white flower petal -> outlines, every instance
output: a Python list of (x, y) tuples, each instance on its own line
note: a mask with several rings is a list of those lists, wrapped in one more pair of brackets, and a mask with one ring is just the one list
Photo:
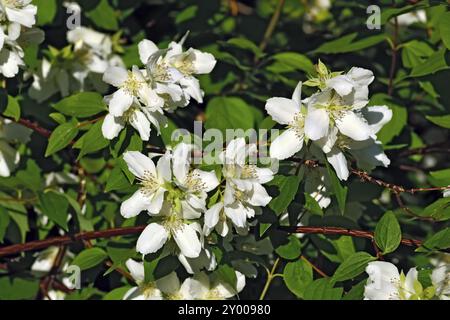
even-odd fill
[(202, 188), (205, 192), (209, 192), (215, 189), (219, 184), (215, 171), (209, 171), (209, 172), (197, 169), (194, 169), (192, 172), (194, 176), (199, 178), (200, 179), (202, 184)]
[(296, 105), (300, 107), (302, 103), (301, 102), (301, 97), (302, 81), (299, 81), (295, 89), (294, 90), (292, 97), (292, 99), (295, 103)]
[(273, 120), (281, 124), (285, 124), (286, 125), (292, 123), (296, 114), (300, 112), (300, 105), (293, 100), (285, 98), (279, 97), (275, 97), (267, 100), (265, 107), (266, 110)]
[(110, 66), (105, 72), (103, 76), (103, 81), (112, 85), (116, 87), (119, 87), (127, 80), (128, 76), (128, 71), (122, 67)]
[(354, 85), (354, 83), (351, 78), (345, 75), (340, 75), (327, 80), (326, 83), (327, 87), (333, 88), (340, 96), (344, 96), (350, 94), (353, 89)]
[(386, 106), (369, 106), (363, 111), (364, 117), (367, 121), (368, 124), (371, 129), (372, 134), (374, 135), (380, 131), (383, 126), (391, 120), (393, 115), (392, 111)]
[(216, 60), (212, 54), (204, 52), (194, 49), (190, 48), (187, 52), (194, 55), (194, 59), (193, 63), (194, 67), (194, 73), (197, 74), (206, 74), (211, 72), (216, 64)]
[(152, 175), (156, 175), (156, 171), (154, 163), (151, 159), (140, 152), (136, 151), (128, 151), (124, 153), (123, 159), (127, 164), (129, 171), (139, 178), (142, 178), (148, 173)]
[(145, 115), (141, 111), (137, 110), (133, 112), (129, 118), (129, 123), (139, 132), (140, 138), (144, 141), (148, 141), (150, 136), (151, 128), (150, 122), (149, 121)]
[(184, 184), (185, 181), (188, 175), (190, 165), (191, 161), (191, 157), (192, 145), (184, 143), (179, 143), (174, 149), (172, 159), (173, 174), (179, 183)]
[(184, 224), (181, 228), (174, 231), (173, 236), (175, 241), (180, 249), (181, 253), (185, 256), (189, 258), (194, 258), (198, 257), (201, 251), (202, 247), (198, 236), (194, 228), (190, 225)]
[(158, 178), (159, 178), (161, 182), (166, 182), (171, 181), (172, 177), (171, 164), (171, 158), (170, 153), (171, 152), (167, 151), (166, 152), (163, 156), (161, 156), (157, 163), (156, 169)]
[(109, 112), (113, 115), (119, 117), (117, 116), (121, 116), (125, 113), (124, 112), (128, 110), (132, 104), (134, 100), (134, 97), (128, 93), (122, 88), (118, 90), (112, 95), (111, 101), (110, 99), (109, 104)]
[(168, 231), (164, 227), (157, 223), (151, 223), (145, 228), (139, 237), (136, 246), (137, 251), (144, 255), (156, 252), (165, 244), (169, 236)]
[(353, 139), (353, 140), (360, 141), (367, 140), (370, 136), (372, 132), (369, 126), (361, 117), (350, 111), (351, 112), (346, 112), (343, 116), (336, 120), (336, 125), (341, 133)]
[(211, 229), (215, 227), (219, 221), (220, 213), (223, 209), (223, 204), (221, 203), (216, 203), (210, 208), (205, 212), (204, 222), (207, 227), (211, 228)]
[(305, 118), (305, 122), (304, 131), (306, 136), (313, 140), (317, 140), (327, 135), (329, 130), (329, 115), (326, 109), (322, 108), (317, 109), (313, 107), (310, 107), (307, 114)]
[(149, 207), (151, 202), (150, 201), (149, 197), (148, 197), (143, 193), (139, 190), (137, 190), (133, 195), (122, 203), (120, 208), (120, 212), (122, 216), (126, 218), (130, 218), (136, 216), (141, 212)]
[(117, 137), (122, 129), (126, 126), (122, 118), (118, 117), (114, 117), (113, 115), (109, 114), (107, 114), (104, 119), (102, 125), (102, 133), (105, 138), (109, 140), (111, 140)]
[(149, 40), (145, 39), (141, 41), (140, 41), (138, 45), (139, 56), (142, 63), (145, 64), (147, 63), (150, 56), (159, 50), (159, 49), (154, 42), (153, 42)]
[(128, 259), (126, 262), (126, 266), (134, 280), (138, 283), (143, 282), (145, 278), (144, 266), (142, 262), (136, 262), (136, 261), (132, 259)]
[(331, 151), (330, 153), (326, 154), (328, 162), (332, 165), (339, 179), (344, 181), (348, 179), (349, 173), (348, 167), (347, 165), (347, 161), (344, 154), (338, 149), (334, 147)]
[(286, 159), (294, 155), (302, 149), (303, 143), (303, 137), (298, 135), (295, 130), (290, 128), (286, 130), (271, 143), (269, 151), (271, 157), (280, 160)]

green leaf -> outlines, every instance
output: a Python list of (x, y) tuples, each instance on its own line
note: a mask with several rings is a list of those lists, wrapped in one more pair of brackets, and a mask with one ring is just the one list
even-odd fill
[(416, 40), (412, 40), (402, 45), (402, 61), (404, 66), (410, 68), (414, 67), (422, 63), (433, 53), (433, 49), (425, 42)]
[(447, 49), (450, 50), (450, 12), (446, 12), (440, 16), (439, 22), (438, 27), (439, 25), (440, 34), (443, 42)]
[(104, 148), (109, 145), (109, 140), (103, 137), (102, 129), (103, 120), (101, 120), (92, 125), (90, 129), (75, 143), (74, 148), (80, 148), (80, 152), (77, 159), (79, 159), (85, 155), (95, 152)]
[(376, 226), (375, 231), (375, 241), (377, 246), (382, 250), (383, 254), (391, 253), (391, 252), (395, 251), (400, 244), (402, 237), (401, 229), (396, 217), (392, 211), (387, 211), (379, 221)]
[(426, 240), (420, 247), (416, 249), (416, 252), (423, 252), (434, 251), (444, 249), (446, 249), (450, 247), (450, 227), (449, 229), (448, 227), (444, 229), (435, 234)]
[(294, 200), (301, 180), (299, 176), (288, 176), (276, 175), (272, 181), (267, 185), (277, 186), (279, 190), (279, 195), (271, 200), (269, 206), (276, 214), (280, 214), (286, 211), (290, 203)]
[(245, 50), (251, 51), (255, 56), (255, 57), (259, 58), (264, 55), (264, 54), (258, 46), (247, 38), (241, 38), (243, 37), (239, 38), (233, 38), (229, 39), (226, 43), (235, 47)]
[(36, 25), (41, 26), (52, 23), (55, 16), (57, 12), (57, 5), (56, 0), (35, 0), (31, 1), (37, 6), (37, 21)]
[(249, 105), (243, 100), (237, 97), (215, 97), (209, 101), (206, 110), (206, 117), (205, 128), (208, 129), (215, 128), (221, 130), (224, 135), (226, 134), (226, 129), (249, 129), (254, 127), (254, 115)]
[(119, 26), (117, 16), (115, 12), (107, 0), (101, 0), (95, 9), (87, 12), (86, 14), (95, 25), (106, 30), (114, 31), (118, 30)]
[(103, 250), (100, 248), (88, 248), (79, 253), (74, 259), (72, 263), (74, 265), (75, 265), (79, 266), (81, 270), (84, 270), (92, 268), (103, 262), (107, 257), (107, 253)]
[(433, 123), (441, 127), (445, 128), (450, 129), (450, 115), (444, 115), (440, 116), (426, 116), (427, 119)]
[(53, 108), (66, 115), (81, 118), (90, 117), (99, 113), (103, 111), (107, 110), (106, 106), (101, 95), (95, 92), (82, 92), (73, 95), (69, 97), (63, 99), (57, 103), (53, 105)]
[(332, 278), (333, 282), (343, 281), (355, 278), (357, 276), (363, 272), (369, 262), (376, 260), (376, 258), (365, 252), (357, 252), (347, 258), (343, 263), (339, 265)]
[(346, 186), (342, 186), (341, 183), (335, 173), (328, 164), (329, 163), (326, 163), (327, 169), (330, 179), (332, 186), (332, 190), (334, 191), (334, 195), (338, 203), (338, 204), (341, 214), (345, 214), (345, 209), (347, 194), (348, 189)]
[(426, 75), (433, 74), (439, 71), (444, 70), (449, 68), (446, 62), (445, 56), (446, 50), (442, 49), (432, 54), (428, 59), (427, 59), (422, 63), (416, 66), (411, 70), (410, 77), (421, 77)]
[(444, 221), (450, 219), (450, 198), (448, 197), (444, 197), (446, 198), (441, 198), (426, 207), (420, 215), (426, 217), (430, 217), (437, 221)]
[(106, 184), (105, 191), (105, 192), (109, 192), (115, 190), (124, 190), (128, 189), (132, 186), (131, 185), (120, 166), (115, 166), (117, 167), (114, 167), (112, 171), (111, 171)]
[(320, 46), (313, 52), (318, 53), (334, 54), (341, 53), (345, 53), (362, 50), (369, 47), (373, 46), (385, 40), (387, 35), (381, 34), (367, 37), (353, 42), (357, 35), (357, 33), (351, 33), (353, 34), (346, 35), (338, 39), (331, 41), (325, 43)]
[(130, 286), (125, 286), (117, 288), (116, 288), (106, 294), (102, 299), (103, 300), (123, 300), (123, 299), (125, 295), (132, 287)]
[(38, 293), (39, 287), (39, 280), (21, 277), (0, 276), (0, 300), (11, 300), (34, 299)]
[(291, 72), (296, 71), (303, 71), (311, 75), (315, 74), (315, 70), (314, 65), (308, 57), (304, 55), (294, 52), (284, 52), (275, 54), (271, 57), (274, 61), (274, 63), (268, 66), (267, 69), (268, 70), (275, 73)]
[(294, 235), (290, 235), (288, 238), (289, 242), (286, 244), (280, 246), (276, 249), (276, 253), (282, 258), (284, 259), (291, 260), (298, 258), (301, 253), (301, 243), (299, 239)]
[(8, 100), (6, 108), (3, 113), (4, 116), (10, 117), (16, 120), (17, 121), (19, 120), (21, 113), (21, 111), (19, 103), (17, 99), (9, 95), (8, 96)]
[(322, 209), (316, 200), (310, 194), (306, 193), (304, 193), (305, 198), (305, 202), (304, 209), (305, 209), (313, 214), (323, 216), (323, 211)]
[(44, 215), (67, 231), (68, 229), (67, 218), (68, 220), (68, 211), (69, 205), (68, 201), (65, 197), (54, 192), (51, 191), (46, 193), (42, 193), (39, 195), (39, 199), (42, 211)]
[(298, 260), (296, 261), (287, 263), (284, 269), (283, 276), (284, 281), (289, 290), (293, 293), (299, 298), (303, 298), (305, 293), (306, 288), (312, 283), (313, 279), (313, 274), (312, 267), (308, 263), (303, 260)]
[(357, 284), (353, 286), (347, 294), (346, 293), (342, 299), (343, 300), (363, 300), (364, 296), (365, 284), (366, 286), (367, 279), (364, 279)]
[(450, 185), (449, 184), (450, 178), (450, 168), (446, 169), (429, 172), (430, 176), (429, 175), (428, 179), (432, 185), (441, 187)]
[(310, 283), (306, 288), (304, 294), (304, 300), (338, 300), (342, 298), (343, 288), (333, 288), (333, 283), (327, 278), (321, 278), (323, 279), (318, 279)]
[(72, 141), (77, 135), (79, 131), (75, 122), (71, 121), (58, 126), (52, 133), (49, 139), (47, 148), (45, 152), (45, 157), (47, 157), (54, 153), (63, 149), (72, 142)]
[(236, 290), (237, 282), (237, 278), (235, 270), (230, 266), (228, 265), (220, 265), (216, 271), (215, 272), (215, 273), (219, 279), (228, 284), (234, 289)]

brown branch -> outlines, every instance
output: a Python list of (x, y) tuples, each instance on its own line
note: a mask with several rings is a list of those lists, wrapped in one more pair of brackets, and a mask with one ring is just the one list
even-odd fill
[[(358, 230), (341, 228), (337, 227), (323, 227), (305, 226), (289, 227), (281, 226), (280, 229), (291, 233), (315, 234), (336, 235), (343, 235), (361, 238), (371, 239), (370, 240), (374, 239), (374, 234), (373, 232)], [(404, 245), (418, 247), (422, 245), (422, 241), (413, 239), (408, 239), (404, 238), (400, 241)]]
[(82, 232), (75, 234), (71, 236), (68, 235), (33, 241), (21, 244), (16, 244), (0, 248), (0, 257), (15, 254), (22, 252), (41, 249), (46, 248), (50, 246), (57, 245), (63, 245), (72, 243), (78, 241), (84, 240), (88, 240), (100, 238), (108, 238), (118, 236), (129, 235), (139, 233), (143, 231), (146, 226), (138, 226), (134, 227), (130, 227), (107, 229), (108, 230), (92, 231)]
[(419, 188), (412, 188), (408, 189), (402, 186), (386, 182), (368, 175), (368, 173), (364, 171), (353, 169), (351, 169), (351, 172), (356, 175), (362, 180), (384, 187), (396, 193), (408, 193), (413, 194), (419, 192), (438, 191), (442, 191), (450, 189), (450, 186), (441, 187)]
[[(15, 122), (17, 122), (22, 125), (30, 129), (31, 129), (42, 136), (46, 138), (49, 138), (52, 132), (40, 126), (37, 122), (33, 122), (29, 120), (21, 118)], [(15, 121), (15, 119), (9, 118), (11, 120)]]
[(329, 276), (319, 268), (305, 257), (306, 256), (302, 255), (301, 256), (300, 258), (310, 265), (318, 274), (325, 278), (326, 278)]

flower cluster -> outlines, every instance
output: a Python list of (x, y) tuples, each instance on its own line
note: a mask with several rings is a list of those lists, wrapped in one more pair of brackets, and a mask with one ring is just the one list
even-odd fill
[(128, 259), (126, 265), (137, 285), (137, 286), (128, 290), (124, 296), (123, 300), (224, 300), (232, 297), (238, 294), (245, 286), (245, 276), (237, 271), (235, 272), (237, 281), (235, 290), (228, 284), (217, 278), (211, 281), (209, 276), (205, 272), (200, 272), (191, 277), (186, 278), (181, 284), (176, 272), (173, 272), (155, 281), (145, 281), (145, 273), (143, 263)]
[[(58, 93), (64, 97), (76, 92), (93, 90), (99, 92), (106, 92), (108, 87), (102, 80), (102, 76), (109, 67), (116, 66), (124, 67), (122, 59), (112, 50), (116, 45), (117, 39), (105, 34), (86, 27), (79, 26), (74, 29), (67, 32), (67, 40), (69, 45), (59, 50), (51, 46), (48, 51), (48, 59), (43, 57), (39, 70), (33, 73), (33, 82), (29, 90), (30, 97), (39, 102), (43, 102)], [(82, 11), (77, 4), (69, 4), (75, 6), (75, 10)]]
[(365, 286), (364, 297), (367, 300), (428, 300), (434, 297), (444, 300), (450, 300), (450, 271), (447, 264), (444, 263), (436, 266), (431, 275), (432, 286), (428, 287), (424, 289), (418, 278), (418, 271), (414, 268), (410, 269), (406, 275), (403, 272), (399, 273), (397, 267), (391, 263), (382, 261), (370, 262), (366, 269), (369, 278)]
[(17, 75), (19, 68), (25, 65), (23, 60), (24, 56), (24, 52), (22, 46), (32, 41), (39, 42), (43, 40), (42, 35), (35, 30), (30, 29), (36, 22), (35, 18), (37, 11), (37, 7), (31, 4), (31, 0), (12, 1), (10, 0), (0, 0), (0, 74), (7, 78), (11, 78)]
[(127, 123), (133, 126), (139, 133), (142, 140), (146, 141), (150, 138), (151, 124), (159, 131), (160, 127), (166, 125), (165, 112), (172, 112), (176, 109), (188, 105), (191, 97), (199, 103), (203, 102), (203, 92), (200, 87), (199, 81), (194, 75), (210, 73), (216, 64), (215, 56), (192, 48), (184, 51), (182, 47), (186, 36), (179, 42), (171, 42), (166, 50), (159, 49), (151, 40), (142, 40), (138, 45), (140, 59), (145, 68), (141, 69), (134, 65), (130, 71), (122, 67), (109, 67), (104, 74), (103, 80), (117, 88), (117, 92), (105, 97), (109, 107), (109, 112), (104, 121), (102, 131), (105, 138), (110, 139), (115, 138)]
[[(214, 229), (223, 237), (230, 235), (233, 226), (239, 234), (245, 234), (249, 227), (248, 220), (254, 217), (260, 210), (260, 206), (266, 206), (271, 199), (262, 184), (273, 179), (273, 171), (245, 163), (250, 153), (257, 149), (255, 145), (246, 146), (244, 138), (239, 138), (231, 141), (223, 152), (219, 155), (222, 165), (222, 172), (219, 179), (215, 171), (205, 171), (192, 166), (192, 156), (196, 151), (195, 146), (180, 142), (173, 151), (169, 150), (154, 163), (153, 159), (139, 152), (129, 151), (124, 154), (124, 159), (130, 171), (139, 181), (139, 189), (128, 199), (123, 202), (120, 209), (121, 214), (126, 218), (134, 217), (144, 210), (152, 217), (152, 221), (144, 230), (137, 241), (136, 250), (144, 255), (154, 253), (164, 247), (164, 252), (177, 255), (187, 272), (197, 274), (201, 269), (214, 270), (217, 264), (214, 255), (205, 243), (205, 239)], [(208, 194), (216, 189), (214, 195), (207, 203)]]
[(388, 166), (390, 161), (384, 153), (380, 142), (377, 141), (377, 133), (392, 117), (392, 111), (386, 106), (367, 106), (369, 99), (369, 92), (368, 87), (375, 78), (370, 70), (354, 67), (347, 74), (331, 73), (324, 64), (319, 61), (317, 68), (317, 77), (309, 79), (304, 85), (318, 87), (319, 91), (307, 98), (301, 99), (302, 81), (297, 85), (291, 99), (278, 97), (270, 98), (266, 104), (266, 110), (275, 122), (286, 126), (286, 130), (279, 136), (273, 140), (270, 149), (270, 156), (282, 160), (293, 156), (311, 141), (311, 152), (320, 159), (322, 155), (316, 151), (321, 150), (330, 164), (334, 168), (339, 179), (346, 181), (350, 173), (346, 155), (351, 155), (357, 162), (359, 168), (369, 171), (378, 166)]

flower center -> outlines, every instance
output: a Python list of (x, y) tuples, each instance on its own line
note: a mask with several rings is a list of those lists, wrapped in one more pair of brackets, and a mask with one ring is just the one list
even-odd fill
[(127, 93), (133, 96), (137, 96), (137, 94), (139, 90), (143, 84), (143, 81), (139, 80), (133, 72), (129, 71), (127, 80), (123, 83), (123, 87)]
[(193, 74), (194, 72), (195, 71), (193, 62), (189, 55), (186, 55), (181, 58), (174, 61), (173, 66), (186, 76), (189, 76)]
[(293, 121), (287, 126), (295, 131), (297, 137), (299, 138), (303, 138), (304, 134), (304, 122), (305, 118), (303, 114), (300, 112), (298, 112), (298, 113), (294, 115)]
[(20, 9), (24, 7), (25, 5), (24, 1), (22, 0), (1, 0), (2, 4), (6, 7), (11, 8), (16, 8)]
[(193, 193), (198, 193), (204, 190), (206, 186), (205, 185), (205, 184), (201, 179), (199, 174), (195, 172), (190, 172), (187, 177), (186, 180), (185, 184), (188, 190)]
[(143, 177), (138, 180), (140, 180), (139, 184), (141, 185), (140, 191), (146, 196), (150, 196), (156, 192), (156, 191), (160, 186), (160, 184), (155, 175), (151, 174), (149, 171), (145, 171)]
[(255, 165), (244, 165), (241, 171), (241, 178), (248, 179), (253, 179), (257, 178), (256, 167)]
[(158, 290), (153, 282), (149, 282), (151, 283), (147, 283), (140, 286), (140, 290), (143, 296), (147, 299), (156, 295), (157, 290)]
[(182, 218), (176, 213), (175, 212), (166, 217), (162, 223), (163, 227), (171, 234), (172, 234), (176, 231), (181, 230), (179, 229), (183, 228), (184, 222)]
[(224, 298), (217, 289), (210, 289), (206, 294), (204, 298), (206, 300), (224, 300)]

